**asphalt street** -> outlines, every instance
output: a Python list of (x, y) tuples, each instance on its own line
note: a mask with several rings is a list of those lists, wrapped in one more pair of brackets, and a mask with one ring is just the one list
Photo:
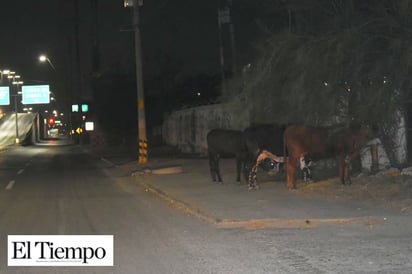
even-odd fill
[[(283, 181), (260, 175), (261, 190), (249, 191), (245, 183), (239, 185), (234, 182), (234, 162), (230, 158), (221, 162), (225, 184), (217, 185), (211, 182), (206, 158), (180, 158), (172, 156), (151, 158), (147, 167), (138, 166), (135, 160), (117, 153), (95, 153), (90, 147), (64, 144), (54, 141), (40, 146), (16, 147), (1, 151), (0, 160), (0, 273), (355, 273), (409, 273), (412, 268), (411, 257), (412, 223), (408, 214), (366, 205), (362, 201), (349, 203), (335, 198), (302, 197), (286, 188)], [(114, 266), (108, 267), (79, 266), (75, 267), (16, 267), (7, 266), (7, 235), (114, 235)], [(173, 174), (161, 174), (165, 167), (179, 167), (180, 172)]]

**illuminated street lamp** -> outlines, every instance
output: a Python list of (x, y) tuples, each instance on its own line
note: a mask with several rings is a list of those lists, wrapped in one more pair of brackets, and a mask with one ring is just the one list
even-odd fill
[(45, 62), (47, 61), (53, 69), (54, 70), (56, 70), (55, 67), (49, 58), (45, 55), (40, 55), (39, 57), (39, 61), (41, 62)]
[(4, 70), (0, 70), (0, 78), (1, 76), (0, 80), (2, 84), (3, 82), (3, 75), (8, 75), (10, 71), (11, 70), (5, 69)]
[[(46, 60), (56, 73), (57, 73), (57, 71), (54, 65), (50, 59), (45, 55), (40, 55), (38, 59), (39, 59), (39, 61), (44, 63)], [(55, 102), (56, 98), (52, 92), (50, 90), (50, 96), (51, 94), (50, 100)], [(69, 118), (70, 130), (71, 132), (72, 124), (72, 118), (71, 116)], [(72, 138), (72, 135), (70, 135), (70, 138)]]

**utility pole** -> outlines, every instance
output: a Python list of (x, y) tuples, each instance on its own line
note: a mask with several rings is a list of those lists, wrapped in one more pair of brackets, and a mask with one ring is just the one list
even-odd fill
[(219, 44), (219, 54), (220, 68), (222, 87), (222, 91), (221, 89), (222, 94), (224, 94), (226, 90), (225, 67), (224, 54), (223, 43), (222, 24), (223, 24), (222, 19), (224, 18), (223, 13), (220, 7), (220, 0), (218, 0), (217, 3), (217, 8), (218, 24)]
[(232, 0), (228, 0), (229, 14), (229, 21), (230, 19), (229, 26), (230, 38), (231, 44), (232, 64), (232, 77), (235, 77), (237, 72), (236, 48), (235, 43), (235, 36), (233, 19), (232, 12), (233, 11), (232, 4)]
[(219, 44), (220, 66), (221, 77), (222, 85), (222, 93), (224, 93), (226, 88), (225, 64), (225, 60), (224, 55), (225, 55), (224, 46), (224, 36), (223, 31), (224, 33), (223, 25), (228, 25), (228, 29), (230, 38), (231, 63), (232, 77), (236, 76), (237, 70), (236, 54), (235, 37), (234, 26), (231, 13), (232, 11), (232, 0), (225, 0), (227, 1), (217, 0), (218, 16), (218, 24)]
[(138, 164), (146, 164), (148, 160), (148, 144), (146, 130), (145, 108), (144, 97), (143, 73), (142, 64), (141, 44), (140, 27), (139, 20), (140, 22), (139, 9), (143, 4), (143, 0), (124, 0), (124, 7), (132, 7), (133, 11), (133, 25), (135, 41), (135, 49), (136, 67), (137, 97), (138, 119), (138, 146), (139, 144), (138, 153)]
[(76, 83), (75, 90), (76, 90), (75, 95), (75, 99), (76, 101), (83, 97), (84, 95), (82, 90), (81, 71), (81, 67), (80, 46), (80, 29), (79, 12), (80, 14), (79, 0), (75, 0), (74, 3), (74, 42), (75, 56), (74, 60), (75, 64), (75, 78)]

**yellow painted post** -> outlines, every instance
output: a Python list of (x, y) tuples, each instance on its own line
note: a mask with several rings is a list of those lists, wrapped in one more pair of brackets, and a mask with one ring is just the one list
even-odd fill
[(145, 108), (144, 99), (143, 71), (142, 66), (141, 41), (140, 33), (139, 14), (139, 9), (142, 4), (142, 1), (135, 1), (133, 3), (133, 21), (135, 37), (135, 46), (136, 68), (136, 81), (137, 87), (138, 121), (139, 149), (138, 164), (146, 164), (148, 161), (148, 146), (146, 130)]
[(138, 163), (141, 164), (146, 164), (148, 160), (148, 148), (147, 141), (143, 140), (139, 140), (139, 154)]

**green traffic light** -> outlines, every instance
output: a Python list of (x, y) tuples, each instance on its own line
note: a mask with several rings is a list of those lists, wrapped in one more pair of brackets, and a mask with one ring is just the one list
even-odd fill
[(82, 104), (81, 107), (82, 112), (88, 112), (89, 108), (88, 109), (88, 104)]

